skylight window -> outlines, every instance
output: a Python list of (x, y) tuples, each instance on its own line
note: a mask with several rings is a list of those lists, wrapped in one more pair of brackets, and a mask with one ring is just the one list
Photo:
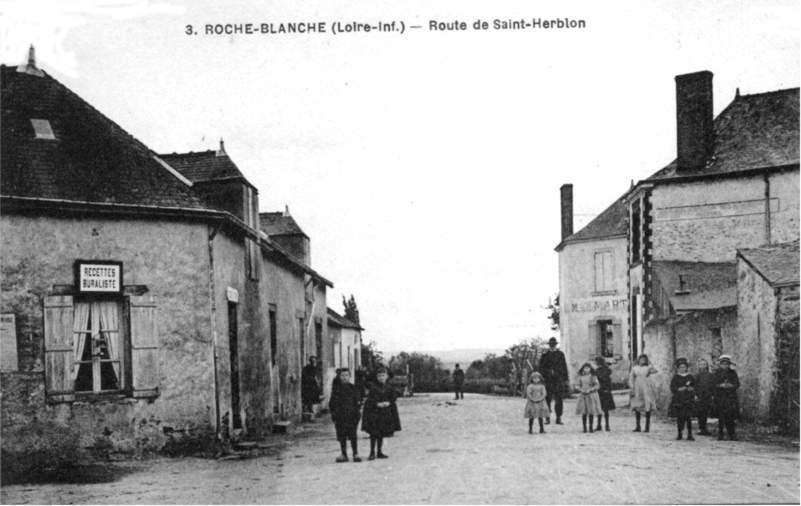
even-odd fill
[(57, 140), (51, 126), (48, 120), (34, 119), (30, 119), (35, 131), (35, 135), (36, 139)]

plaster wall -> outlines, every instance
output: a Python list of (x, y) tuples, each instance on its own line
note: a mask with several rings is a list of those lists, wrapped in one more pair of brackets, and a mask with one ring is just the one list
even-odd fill
[[(613, 346), (613, 357), (607, 360), (611, 368), (613, 381), (622, 382), (627, 377), (630, 366), (628, 359), (628, 315), (626, 237), (568, 243), (559, 253), (560, 305), (560, 346), (565, 352), (569, 370), (573, 374), (585, 362), (598, 355), (597, 321), (612, 320), (614, 329)], [(601, 252), (612, 252), (612, 284), (603, 291), (596, 290), (595, 254)]]
[[(15, 428), (34, 419), (63, 423), (75, 428), (84, 447), (102, 441), (121, 451), (159, 449), (177, 431), (194, 434), (212, 432), (214, 425), (213, 368), (209, 289), (208, 227), (204, 224), (129, 219), (41, 217), (5, 213), (0, 218), (2, 288), (0, 311), (16, 315), (19, 372), (2, 373), (2, 414), (3, 444), (12, 441)], [(159, 355), (160, 395), (151, 401), (130, 399), (100, 402), (46, 403), (44, 387), (43, 297), (51, 293), (54, 285), (74, 285), (73, 265), (76, 259), (113, 260), (124, 262), (124, 285), (146, 285), (158, 304), (157, 321), (160, 344)]]
[(277, 348), (274, 367), (271, 367), (270, 375), (272, 383), (268, 396), (274, 412), (280, 417), (298, 419), (301, 415), (300, 378), (302, 365), (300, 354), (300, 337), (301, 333), (298, 318), (306, 315), (305, 300), (304, 274), (269, 257), (264, 257), (261, 286), (261, 297), (263, 306), (274, 305), (276, 310)]
[(651, 232), (653, 260), (675, 260), (705, 262), (735, 262), (736, 249), (759, 246), (771, 242), (787, 242), (799, 238), (799, 171), (795, 170), (771, 175), (769, 179), (770, 195), (770, 237), (766, 231), (766, 183), (762, 175), (733, 179), (707, 180), (681, 184), (657, 185), (651, 194), (652, 212)]

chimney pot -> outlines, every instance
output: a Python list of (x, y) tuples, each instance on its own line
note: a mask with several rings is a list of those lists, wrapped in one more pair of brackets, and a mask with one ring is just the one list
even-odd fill
[(224, 147), (224, 142), (222, 138), (220, 140), (220, 148), (216, 153), (216, 157), (227, 156), (227, 154)]
[(678, 172), (697, 170), (703, 168), (707, 159), (711, 156), (714, 143), (713, 120), (713, 95), (712, 84), (713, 74), (707, 70), (694, 73), (676, 76), (677, 126), (677, 168)]
[(561, 196), (561, 240), (563, 241), (568, 237), (573, 234), (573, 184), (565, 184), (560, 188)]

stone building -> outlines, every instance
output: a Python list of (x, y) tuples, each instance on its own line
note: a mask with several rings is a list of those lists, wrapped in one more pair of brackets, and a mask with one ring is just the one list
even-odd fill
[[(252, 438), (269, 432), (277, 417), (300, 417), (300, 371), (305, 353), (327, 336), (326, 288), (333, 285), (263, 232), (259, 225), (258, 191), (248, 182), (224, 150), (159, 156), (31, 62), (18, 68), (0, 65), (0, 205), (2, 289), (0, 305), (3, 321), (1, 374), (3, 450), (13, 450), (19, 429), (32, 421), (69, 427), (84, 446), (101, 446), (122, 452), (158, 449), (171, 442), (226, 433)], [(333, 361), (333, 352), (323, 353), (324, 360)]]
[[(737, 95), (714, 121), (712, 109), (712, 74), (706, 71), (676, 77), (678, 159), (633, 187), (626, 196), (628, 236), (628, 290), (631, 358), (647, 352), (660, 370), (660, 404), (665, 405), (669, 399), (667, 388), (676, 358), (681, 355), (693, 361), (705, 357), (714, 365), (721, 352), (737, 355), (742, 346), (740, 329), (757, 314), (738, 315), (741, 279), (737, 266), (738, 250), (795, 241), (799, 236), (799, 89), (793, 89), (750, 95)], [(745, 416), (756, 416), (760, 411), (745, 387), (743, 391)], [(758, 318), (772, 318), (760, 312)], [(762, 357), (763, 367), (769, 361)]]
[(562, 227), (562, 240), (556, 249), (559, 254), (560, 339), (561, 347), (565, 354), (571, 374), (579, 369), (582, 364), (603, 355), (613, 374), (613, 382), (621, 383), (628, 377), (630, 368), (628, 344), (628, 308), (626, 268), (627, 237), (626, 232), (626, 205), (622, 199), (617, 200), (578, 232), (573, 233), (573, 186), (568, 184), (561, 187)]
[(733, 357), (738, 365), (738, 372), (741, 376), (741, 399), (743, 404), (750, 407), (749, 417), (765, 420), (785, 421), (797, 430), (799, 418), (799, 388), (799, 240), (791, 243), (777, 244), (756, 248), (742, 249), (737, 251), (737, 340), (733, 347)]

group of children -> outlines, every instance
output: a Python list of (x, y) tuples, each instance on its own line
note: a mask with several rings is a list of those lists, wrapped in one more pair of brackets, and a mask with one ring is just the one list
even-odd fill
[[(689, 373), (689, 362), (682, 357), (675, 362), (677, 371), (669, 385), (673, 395), (668, 415), (676, 415), (678, 430), (677, 440), (683, 439), (683, 429), (687, 428), (687, 440), (694, 441), (692, 433), (692, 418), (697, 416), (700, 430), (698, 434), (711, 435), (707, 430), (707, 420), (710, 416), (719, 418), (718, 440), (722, 440), (724, 426), (731, 440), (735, 440), (735, 422), (739, 415), (739, 404), (737, 394), (739, 379), (737, 373), (731, 369), (731, 357), (723, 354), (719, 360), (719, 367), (714, 374), (709, 372), (709, 364), (703, 359), (699, 360), (699, 373), (695, 376)], [(580, 391), (575, 414), (582, 416), (583, 432), (602, 431), (601, 420), (605, 420), (605, 430), (609, 432), (609, 411), (616, 409), (612, 393), (611, 372), (603, 357), (595, 357), (596, 368), (587, 362), (580, 368), (575, 386)], [(656, 393), (648, 381), (649, 376), (658, 372), (650, 363), (648, 356), (644, 354), (638, 357), (637, 365), (633, 366), (629, 378), (629, 386), (631, 390), (631, 408), (635, 413), (636, 425), (633, 432), (650, 432), (651, 413), (656, 409)], [(534, 418), (539, 419), (539, 433), (544, 433), (544, 421), (550, 417), (550, 410), (546, 402), (546, 390), (541, 374), (535, 371), (530, 376), (526, 392), (526, 402), (524, 417), (529, 419), (529, 434), (533, 433)], [(641, 416), (645, 413), (645, 427), (641, 427)], [(594, 428), (594, 417), (597, 417), (597, 427)]]
[(401, 430), (400, 421), (396, 403), (397, 394), (392, 387), (387, 384), (388, 372), (383, 367), (376, 371), (376, 381), (369, 386), (366, 396), (363, 388), (350, 383), (350, 371), (346, 368), (340, 368), (333, 383), (329, 407), (342, 453), (335, 462), (348, 462), (347, 449), (347, 440), (351, 443), (353, 462), (362, 462), (358, 454), (357, 430), (360, 420), (362, 424), (362, 430), (370, 435), (370, 453), (368, 460), (389, 458), (383, 451), (383, 439)]
[[(590, 363), (585, 363), (579, 371), (576, 387), (579, 391), (579, 396), (575, 413), (582, 416), (583, 432), (602, 431), (602, 416), (605, 422), (605, 430), (610, 431), (609, 418), (609, 411), (615, 409), (611, 385), (611, 371), (605, 362), (604, 358), (599, 356), (595, 358), (596, 365), (594, 369)], [(530, 377), (526, 392), (527, 403), (523, 417), (529, 418), (529, 434), (533, 433), (533, 423), (535, 417), (539, 420), (539, 433), (544, 433), (544, 421), (550, 417), (550, 410), (546, 402), (546, 388), (539, 372), (533, 372)], [(597, 427), (595, 427), (595, 419), (597, 415)]]

